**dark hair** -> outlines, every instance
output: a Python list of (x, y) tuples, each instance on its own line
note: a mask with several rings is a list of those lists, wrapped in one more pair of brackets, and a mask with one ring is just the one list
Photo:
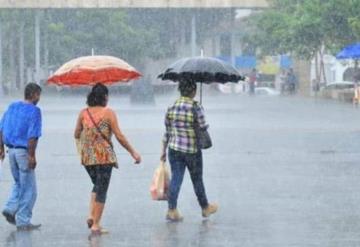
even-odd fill
[(42, 90), (40, 86), (38, 84), (31, 82), (32, 83), (28, 83), (25, 88), (24, 95), (24, 96), (26, 100), (30, 100), (33, 99), (34, 95), (36, 94), (40, 94)]
[(181, 96), (187, 97), (191, 96), (192, 93), (196, 92), (197, 86), (195, 82), (193, 81), (187, 80), (183, 80), (179, 82), (178, 90), (180, 91)]
[(92, 89), (90, 93), (88, 94), (87, 99), (87, 105), (90, 106), (106, 106), (107, 102), (106, 96), (108, 96), (108, 88), (104, 85), (100, 83), (97, 83)]

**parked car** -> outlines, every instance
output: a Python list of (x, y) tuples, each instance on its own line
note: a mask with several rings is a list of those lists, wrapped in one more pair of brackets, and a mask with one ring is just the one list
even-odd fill
[(352, 101), (354, 94), (354, 83), (349, 81), (342, 81), (338, 82), (330, 83), (329, 84), (322, 88), (321, 88), (320, 92), (320, 96), (324, 98), (341, 100), (342, 101)]
[(349, 81), (341, 81), (339, 82), (335, 82), (327, 84), (326, 86), (321, 89), (323, 90), (337, 90), (350, 89), (354, 88), (354, 83)]
[(256, 87), (255, 90), (255, 95), (264, 96), (276, 96), (280, 95), (280, 92), (279, 92), (272, 88), (268, 87)]

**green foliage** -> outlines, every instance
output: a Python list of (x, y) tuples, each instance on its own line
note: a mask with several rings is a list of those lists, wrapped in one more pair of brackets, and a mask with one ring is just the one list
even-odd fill
[[(179, 9), (63, 9), (41, 10), (41, 36), (42, 42), (41, 49), (45, 49), (43, 45), (47, 41), (49, 52), (49, 64), (56, 66), (74, 57), (92, 54), (90, 50), (94, 49), (96, 54), (107, 54), (121, 57), (130, 61), (137, 61), (146, 57), (159, 58), (175, 56), (177, 48), (181, 42), (189, 42), (191, 29), (191, 16), (197, 16), (197, 40), (200, 45), (211, 34), (214, 27), (226, 18), (230, 19), (233, 10), (205, 9), (207, 10)], [(11, 41), (7, 38), (13, 35), (18, 36), (19, 24), (25, 22), (25, 31), (26, 47), (29, 51), (26, 58), (29, 63), (34, 63), (33, 51), (35, 46), (34, 23), (35, 16), (38, 10), (26, 10), (2, 9), (0, 13), (0, 19), (4, 35), (4, 43), (5, 49)]]
[(12, 84), (15, 80), (19, 85), (20, 53), (20, 35), (24, 36), (24, 55), (25, 69), (35, 69), (35, 16), (40, 14), (40, 54), (41, 58), (40, 65), (45, 72), (51, 69), (55, 69), (65, 62), (76, 57), (90, 55), (93, 49), (96, 55), (111, 55), (122, 58), (140, 70), (149, 58), (156, 59), (176, 57), (178, 48), (190, 44), (192, 16), (196, 16), (197, 24), (197, 43), (201, 46), (214, 32), (214, 28), (224, 21), (231, 21), (235, 10), (225, 9), (100, 9), (46, 9), (41, 10), (29, 9), (1, 9), (0, 14), (0, 22), (2, 35), (3, 79), (8, 84)]
[(348, 1), (352, 4), (347, 5), (348, 7), (348, 13), (347, 20), (353, 34), (357, 41), (360, 41), (360, 11), (359, 13), (360, 5), (360, 1), (358, 0), (350, 0)]
[(155, 33), (142, 27), (133, 27), (130, 22), (126, 12), (122, 10), (52, 10), (47, 13), (47, 22), (46, 31), (48, 32), (50, 52), (50, 64), (57, 64), (78, 56), (90, 55), (93, 48), (96, 54), (103, 54), (117, 56), (134, 63), (138, 62), (139, 54), (143, 56), (151, 55), (148, 49), (156, 44), (156, 37)]
[(341, 47), (360, 40), (360, 17), (359, 13), (360, 5), (360, 0), (350, 0), (346, 1), (340, 0), (271, 0), (271, 10), (264, 11), (251, 16), (247, 22), (249, 25), (247, 35), (244, 36), (244, 41), (249, 43), (253, 40), (253, 46), (259, 50), (261, 54), (274, 54), (289, 53), (301, 58), (310, 59), (323, 48), (335, 53)]

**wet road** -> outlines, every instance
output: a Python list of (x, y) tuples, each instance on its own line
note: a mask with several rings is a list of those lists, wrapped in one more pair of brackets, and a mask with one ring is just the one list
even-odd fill
[[(250, 98), (246, 96), (206, 96), (204, 104), (214, 144), (212, 149), (204, 152), (204, 178), (209, 200), (220, 204), (220, 211), (208, 220), (202, 219), (188, 174), (185, 178), (179, 200), (179, 208), (185, 218), (184, 222), (176, 224), (167, 223), (164, 219), (166, 211), (166, 203), (151, 201), (148, 190), (153, 172), (158, 164), (160, 146), (163, 130), (163, 112), (172, 101), (174, 97), (158, 97), (156, 106), (131, 106), (125, 96), (112, 97), (110, 104), (117, 110), (123, 131), (143, 155), (143, 163), (139, 166), (133, 165), (129, 156), (117, 145), (120, 168), (113, 173), (103, 223), (112, 234), (89, 240), (85, 221), (87, 216), (90, 182), (84, 169), (80, 166), (72, 135), (78, 111), (83, 105), (83, 97), (45, 97), (42, 101), (44, 132), (39, 145), (37, 174), (39, 194), (33, 217), (34, 223), (43, 223), (41, 230), (32, 232), (18, 232), (1, 218), (0, 223), (0, 246), (72, 246), (213, 246), (360, 246), (360, 110), (354, 109), (350, 105), (296, 98)], [(0, 183), (0, 203), (4, 204), (11, 182), (7, 160)], [(0, 99), (0, 113), (9, 99)]]

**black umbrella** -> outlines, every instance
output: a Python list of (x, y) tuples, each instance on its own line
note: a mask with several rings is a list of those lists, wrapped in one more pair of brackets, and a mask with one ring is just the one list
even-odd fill
[[(179, 60), (171, 65), (162, 73), (157, 77), (163, 80), (170, 80), (176, 82), (182, 80), (186, 80), (198, 82), (203, 83), (208, 83), (217, 82), (215, 83), (237, 82), (246, 78), (241, 76), (237, 70), (233, 66), (218, 59), (209, 57), (193, 57), (191, 58), (184, 58)], [(200, 92), (200, 103), (202, 98), (202, 89)]]

